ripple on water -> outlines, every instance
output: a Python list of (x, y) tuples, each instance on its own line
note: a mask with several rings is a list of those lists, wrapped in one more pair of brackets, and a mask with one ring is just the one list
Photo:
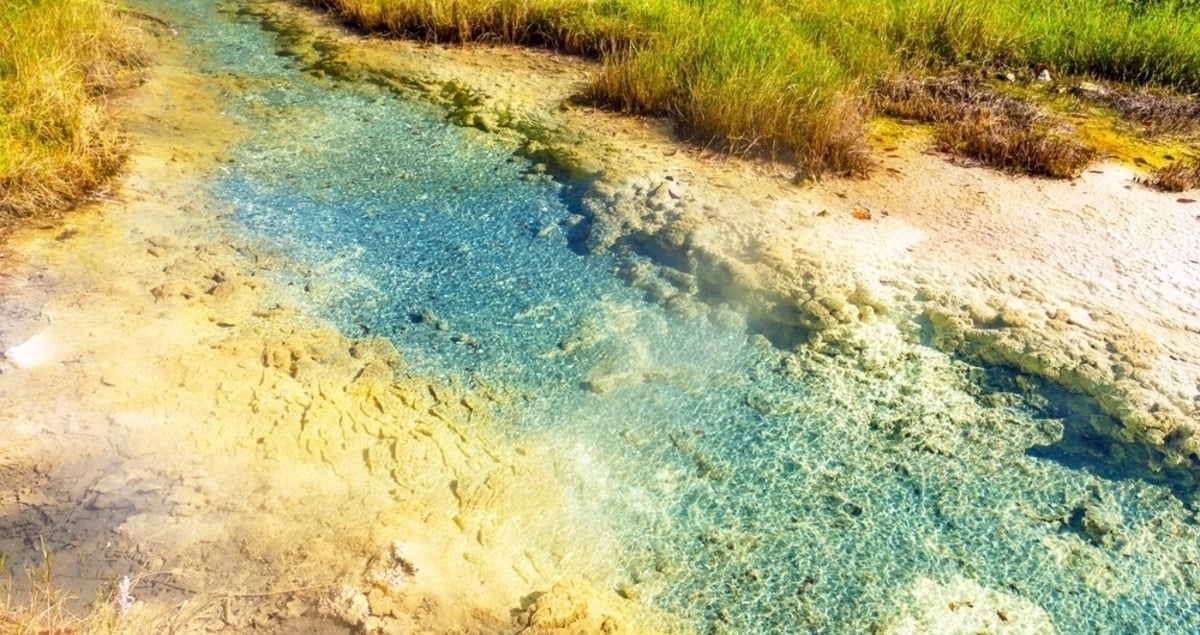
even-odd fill
[(516, 440), (535, 437), (572, 457), (580, 506), (621, 526), (628, 545), (622, 593), (647, 597), (690, 620), (700, 632), (763, 633), (934, 630), (947, 616), (985, 630), (1054, 628), (1065, 633), (1197, 632), (1200, 538), (1193, 515), (1167, 489), (1135, 480), (1107, 480), (1026, 454), (1027, 448), (1052, 442), (1057, 430), (1004, 391), (982, 391), (978, 370), (906, 341), (893, 326), (872, 324), (862, 336), (894, 351), (880, 369), (853, 358), (774, 350), (733, 321), (675, 314), (647, 301), (613, 274), (623, 255), (581, 256), (567, 245), (573, 218), (560, 185), (526, 175), (530, 166), (484, 134), (447, 125), (439, 111), (370, 88), (312, 80), (275, 55), (270, 35), (249, 22), (211, 15), (207, 3), (185, 2), (174, 7), (203, 18), (191, 37), (207, 41), (210, 70), (246, 77), (244, 93), (232, 97), (230, 113), (260, 131), (235, 150), (233, 167), (212, 185), (215, 197), (231, 202), (247, 233), (290, 256), (297, 264), (279, 280), (308, 288), (314, 303), (349, 335), (381, 334), (392, 338), (416, 372), (508, 388), (524, 397), (501, 415), (505, 434)]

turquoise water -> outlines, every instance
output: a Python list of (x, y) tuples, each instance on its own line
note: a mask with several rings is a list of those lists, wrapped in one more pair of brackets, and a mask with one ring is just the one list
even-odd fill
[(471, 386), (501, 386), (523, 397), (499, 414), (503, 434), (514, 440), (536, 437), (578, 460), (581, 477), (595, 477), (584, 503), (623, 528), (628, 581), (640, 583), (659, 606), (684, 618), (700, 633), (868, 632), (907, 601), (907, 591), (920, 576), (946, 582), (958, 575), (1041, 606), (1061, 633), (1180, 633), (1200, 631), (1200, 538), (1195, 515), (1167, 487), (1132, 479), (1105, 479), (1103, 469), (1059, 464), (1029, 451), (1056, 442), (1062, 424), (1023, 405), (1003, 370), (980, 370), (893, 336), (886, 324), (872, 327), (892, 351), (879, 370), (868, 360), (779, 350), (748, 331), (743, 320), (721, 309), (682, 316), (648, 301), (615, 273), (638, 257), (631, 254), (582, 255), (571, 246), (581, 227), (563, 184), (529, 177), (529, 164), (483, 133), (446, 124), (441, 110), (367, 86), (313, 79), (277, 53), (272, 33), (209, 2), (190, 0), (167, 7), (211, 73), (245, 78), (243, 93), (229, 95), (229, 114), (254, 130), (211, 185), (214, 198), (229, 204), (248, 237), (293, 258), (294, 264), (278, 272), (280, 283), (307, 288), (320, 311), (349, 335), (391, 337), (414, 372)]

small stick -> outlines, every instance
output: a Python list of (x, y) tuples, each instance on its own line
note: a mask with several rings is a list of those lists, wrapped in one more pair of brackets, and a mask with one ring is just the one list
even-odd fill
[(166, 29), (173, 35), (177, 35), (176, 29), (167, 21), (151, 14), (136, 10), (124, 8), (117, 9), (119, 14), (146, 21), (159, 25)]

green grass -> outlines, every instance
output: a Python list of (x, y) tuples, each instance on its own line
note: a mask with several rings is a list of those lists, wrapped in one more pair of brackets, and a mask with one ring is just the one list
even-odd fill
[(0, 3), (0, 225), (18, 218), (65, 209), (117, 172), (125, 154), (103, 108), (103, 95), (117, 86), (121, 71), (138, 61), (135, 50), (124, 36), (122, 26), (111, 5), (99, 0), (6, 0)]
[(596, 101), (630, 112), (670, 116), (696, 141), (734, 151), (791, 160), (805, 171), (860, 172), (867, 166), (862, 123), (873, 111), (872, 89), (880, 80), (898, 75), (938, 74), (949, 68), (965, 71), (993, 68), (1029, 69), (1042, 63), (1061, 73), (1159, 85), (1193, 92), (1200, 86), (1200, 0), (999, 0), (975, 2), (944, 0), (506, 0), (307, 0), (309, 4), (329, 8), (364, 29), (436, 41), (503, 41), (543, 46), (601, 57), (603, 65), (589, 92)]

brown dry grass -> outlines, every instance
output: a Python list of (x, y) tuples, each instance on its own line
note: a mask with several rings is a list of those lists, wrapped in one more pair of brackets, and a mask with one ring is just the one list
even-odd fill
[(1200, 162), (1192, 161), (1180, 161), (1154, 171), (1147, 181), (1150, 186), (1161, 191), (1172, 192), (1182, 192), (1188, 190), (1200, 188)]
[(122, 635), (152, 631), (137, 619), (127, 619), (120, 614), (115, 596), (112, 592), (97, 598), (88, 612), (80, 617), (65, 607), (72, 598), (52, 582), (52, 557), (43, 543), (41, 547), (41, 565), (25, 572), (27, 588), (18, 595), (15, 591), (13, 574), (7, 568), (5, 558), (0, 553), (0, 633), (8, 635)]
[(1122, 114), (1128, 120), (1141, 124), (1144, 129), (1153, 134), (1195, 133), (1200, 124), (1200, 98), (1196, 95), (1181, 94), (1160, 89), (1145, 87), (1111, 89), (1100, 94), (1099, 99)]
[(0, 226), (17, 218), (49, 213), (71, 207), (118, 171), (125, 157), (125, 148), (105, 112), (104, 96), (122, 85), (125, 70), (141, 63), (141, 56), (126, 34), (124, 24), (113, 6), (93, 0), (47, 0), (35, 3), (0, 3)]
[(986, 165), (1035, 175), (1062, 178), (1076, 177), (1096, 155), (1094, 150), (1074, 139), (1073, 130), (1067, 122), (1054, 118), (1028, 102), (1005, 96), (980, 84), (960, 78), (940, 78), (921, 80), (902, 78), (885, 80), (878, 83), (874, 92), (875, 105), (886, 115), (934, 124), (934, 137), (945, 150), (975, 159)]

